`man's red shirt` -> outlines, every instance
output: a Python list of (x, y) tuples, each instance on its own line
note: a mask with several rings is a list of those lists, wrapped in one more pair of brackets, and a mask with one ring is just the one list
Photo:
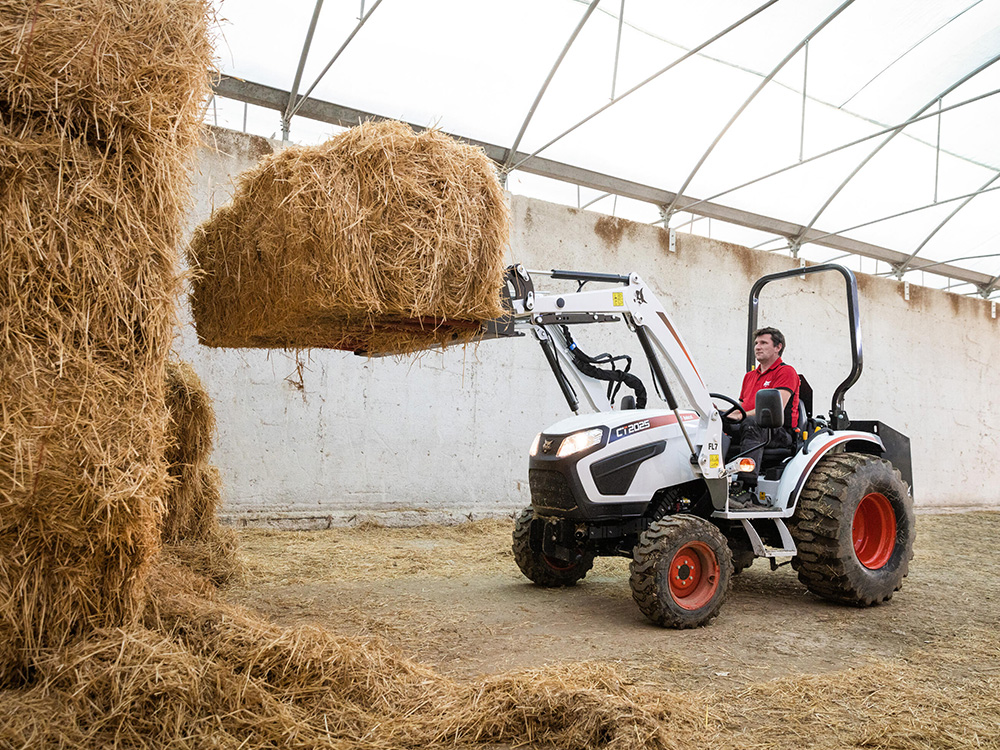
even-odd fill
[[(790, 401), (791, 410), (786, 409), (786, 427), (791, 430), (795, 430), (798, 422), (798, 412), (800, 380), (798, 375), (792, 366), (785, 364), (780, 357), (765, 371), (761, 371), (760, 365), (746, 374), (743, 381), (739, 399), (744, 408), (749, 410), (754, 408), (756, 395), (759, 390), (766, 388), (776, 388), (788, 390), (792, 393)], [(789, 412), (793, 419), (787, 419)]]

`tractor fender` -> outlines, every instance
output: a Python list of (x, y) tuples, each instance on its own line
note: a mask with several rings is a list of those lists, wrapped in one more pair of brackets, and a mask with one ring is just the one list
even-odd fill
[(880, 437), (872, 433), (853, 430), (844, 430), (816, 435), (809, 440), (806, 446), (792, 457), (784, 470), (778, 488), (776, 505), (788, 516), (793, 514), (800, 495), (809, 477), (822, 457), (837, 450), (872, 454), (881, 456), (885, 452), (885, 447)]

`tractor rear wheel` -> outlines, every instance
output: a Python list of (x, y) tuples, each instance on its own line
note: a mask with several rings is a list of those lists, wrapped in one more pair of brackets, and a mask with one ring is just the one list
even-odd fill
[(572, 586), (578, 581), (584, 578), (593, 565), (594, 557), (592, 553), (584, 553), (579, 560), (572, 562), (557, 559), (531, 549), (530, 542), (530, 530), (533, 518), (533, 512), (530, 508), (522, 511), (516, 520), (513, 534), (512, 549), (515, 561), (523, 574), (533, 582), (544, 587), (557, 587)]
[(793, 562), (801, 582), (814, 594), (827, 599), (857, 606), (872, 606), (888, 600), (901, 587), (913, 555), (915, 524), (913, 505), (907, 485), (888, 461), (866, 454), (842, 453), (823, 457), (807, 481), (789, 527), (799, 552)]
[(696, 516), (676, 515), (655, 521), (641, 534), (633, 552), (633, 560), (630, 565), (630, 582), (634, 599), (643, 613), (657, 625), (676, 628), (691, 628), (704, 625), (718, 614), (727, 594), (733, 570), (732, 556), (725, 537), (716, 526)]

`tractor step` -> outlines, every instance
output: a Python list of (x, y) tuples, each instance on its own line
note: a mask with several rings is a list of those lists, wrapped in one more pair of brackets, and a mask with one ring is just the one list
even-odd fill
[(738, 509), (715, 511), (711, 517), (729, 520), (740, 520), (749, 519), (753, 520), (766, 519), (778, 519), (786, 517), (789, 515), (786, 511), (771, 507), (755, 507), (751, 509)]
[(776, 527), (782, 546), (777, 548), (765, 544), (750, 518), (743, 517), (741, 521), (753, 548), (756, 556), (770, 558), (795, 556), (797, 552), (795, 544), (787, 527), (782, 519), (775, 517), (769, 519)]

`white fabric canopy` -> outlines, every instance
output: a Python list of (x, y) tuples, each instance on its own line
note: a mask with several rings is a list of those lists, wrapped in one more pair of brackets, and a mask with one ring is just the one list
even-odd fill
[[(722, 0), (682, 3), (647, 0), (511, 0), (502, 3), (469, 0), (323, 1), (297, 93), (304, 95), (353, 31), (355, 35), (308, 95), (312, 98), (510, 148), (524, 129), (517, 150), (600, 173), (881, 246), (910, 256), (903, 278), (964, 293), (993, 293), (990, 285), (959, 284), (920, 267), (945, 262), (996, 277), (1000, 271), (999, 229), (1000, 183), (1000, 95), (1000, 14), (1000, 0), (777, 0), (685, 60), (677, 60), (764, 5), (764, 0)], [(306, 0), (277, 5), (259, 0), (229, 0), (221, 6), (220, 72), (290, 92), (316, 4)], [(670, 226), (780, 252), (790, 252), (788, 238), (680, 213), (670, 216)], [(208, 110), (206, 118), (225, 126), (280, 138), (280, 113), (219, 97)], [(582, 206), (603, 193), (513, 170), (507, 178), (510, 190)], [(609, 195), (590, 208), (650, 223), (661, 218), (659, 206)], [(317, 142), (337, 131), (331, 125), (294, 117), (289, 128), (292, 141)], [(812, 243), (795, 250), (810, 260), (826, 260), (844, 254)], [(845, 257), (840, 261), (869, 272), (893, 273), (889, 263)], [(898, 130), (881, 133), (923, 113), (930, 116)], [(882, 134), (825, 156), (819, 155), (877, 133)], [(667, 72), (628, 92), (674, 62)], [(565, 51), (540, 99), (542, 86)]]

